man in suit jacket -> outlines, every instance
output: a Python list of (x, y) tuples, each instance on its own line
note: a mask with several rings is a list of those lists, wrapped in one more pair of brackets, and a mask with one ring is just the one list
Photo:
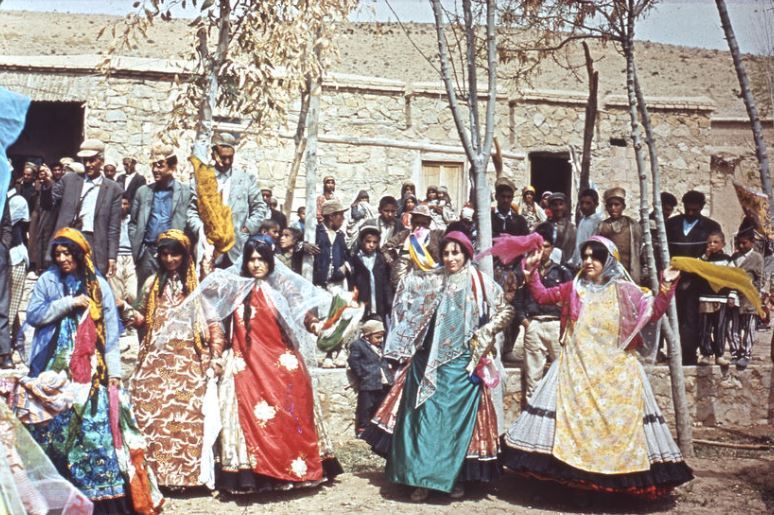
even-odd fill
[(54, 232), (63, 227), (73, 227), (80, 230), (91, 246), (95, 265), (108, 279), (115, 271), (119, 243), (121, 222), (121, 200), (123, 191), (117, 183), (104, 177), (101, 171), (104, 160), (104, 142), (90, 138), (82, 143), (78, 156), (84, 159), (85, 175), (73, 173), (65, 174), (58, 183), (50, 176), (42, 183), (40, 201), (44, 208), (59, 210)]
[(185, 230), (187, 222), (187, 212), (191, 197), (191, 191), (188, 185), (175, 180), (174, 176), (178, 162), (176, 155), (168, 148), (159, 147), (153, 150), (151, 157), (151, 164), (154, 182), (139, 188), (132, 203), (128, 231), (136, 270), (138, 286), (138, 296), (145, 282), (158, 268), (156, 257), (156, 241), (159, 235), (169, 229)]
[(123, 189), (128, 195), (131, 205), (132, 203), (137, 191), (140, 187), (146, 184), (146, 180), (144, 176), (136, 172), (136, 166), (137, 162), (134, 157), (124, 157), (122, 162), (125, 172), (117, 176), (115, 180)]
[[(232, 209), (232, 217), (236, 238), (236, 242), (227, 255), (219, 256), (216, 266), (222, 268), (226, 268), (237, 261), (241, 256), (244, 244), (250, 236), (258, 233), (261, 223), (270, 215), (268, 207), (263, 200), (255, 177), (243, 171), (232, 169), (237, 141), (233, 135), (226, 133), (217, 135), (213, 140), (212, 153), (218, 185), (218, 189), (226, 205)], [(198, 234), (203, 227), (198, 210), (196, 188), (192, 181), (191, 188), (191, 199), (188, 210), (188, 227), (194, 234)]]
[[(711, 232), (720, 230), (719, 224), (710, 218), (700, 215), (705, 203), (705, 197), (703, 193), (696, 191), (689, 191), (682, 198), (685, 213), (671, 218), (666, 222), (666, 234), (671, 256), (701, 257), (705, 251), (708, 237)], [(683, 365), (696, 365), (699, 333), (699, 299), (701, 280), (691, 274), (683, 274), (676, 292), (676, 300), (681, 341)]]

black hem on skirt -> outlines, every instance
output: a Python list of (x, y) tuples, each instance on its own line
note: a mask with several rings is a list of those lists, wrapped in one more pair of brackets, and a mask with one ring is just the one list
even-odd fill
[(92, 501), (94, 506), (93, 515), (130, 515), (135, 513), (132, 507), (128, 496), (121, 496), (121, 497)]
[(584, 471), (573, 467), (548, 454), (526, 452), (503, 445), (503, 465), (514, 472), (533, 476), (539, 479), (552, 480), (575, 487), (612, 492), (646, 493), (658, 490), (668, 490), (693, 479), (693, 471), (684, 461), (674, 462), (652, 463), (649, 471), (609, 475)]
[(216, 464), (216, 489), (223, 490), (236, 494), (249, 494), (280, 490), (287, 490), (299, 488), (313, 488), (327, 481), (331, 481), (344, 471), (335, 456), (322, 460), (323, 474), (323, 480), (319, 482), (293, 482), (270, 477), (245, 469), (237, 471), (224, 471), (220, 465)]
[(502, 466), (500, 461), (500, 457), (495, 459), (483, 460), (472, 458), (465, 458), (462, 469), (458, 477), (458, 481), (467, 482), (480, 482), (484, 483), (497, 481), (502, 476)]
[(385, 459), (388, 457), (391, 445), (393, 435), (374, 423), (370, 423), (365, 429), (360, 436), (360, 438), (371, 446), (372, 452)]

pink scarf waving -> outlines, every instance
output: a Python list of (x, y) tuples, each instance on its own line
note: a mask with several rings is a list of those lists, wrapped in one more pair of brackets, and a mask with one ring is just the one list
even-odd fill
[(531, 252), (542, 248), (543, 243), (543, 239), (541, 235), (537, 233), (530, 233), (532, 234), (522, 236), (504, 235), (494, 238), (494, 245), (489, 249), (484, 250), (475, 257), (476, 261), (480, 260), (488, 255), (492, 255), (498, 258), (503, 265), (508, 265), (518, 258)]

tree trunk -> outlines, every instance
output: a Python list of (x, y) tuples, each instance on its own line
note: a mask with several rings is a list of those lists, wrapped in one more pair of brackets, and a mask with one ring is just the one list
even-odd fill
[(774, 221), (774, 199), (772, 195), (771, 179), (769, 173), (768, 159), (766, 146), (763, 136), (763, 131), (756, 103), (751, 91), (748, 77), (735, 36), (726, 5), (725, 0), (716, 0), (716, 4), (735, 67), (745, 105), (751, 124), (759, 167), (759, 171), (762, 188), (769, 200), (769, 213)]
[[(676, 414), (676, 423), (678, 443), (683, 454), (688, 457), (693, 457), (692, 420), (686, 394), (684, 371), (682, 364), (682, 351), (675, 299), (670, 304), (666, 319), (662, 319), (661, 329), (667, 342), (669, 357), (669, 363), (672, 394), (674, 410)], [(659, 248), (659, 257), (664, 266), (668, 265), (670, 259), (662, 208), (661, 197), (660, 172), (655, 139), (645, 99), (634, 66), (634, 86), (642, 124), (645, 131), (649, 155), (653, 192), (653, 202)], [(657, 285), (658, 281), (655, 275), (657, 271), (651, 267), (651, 283)], [(653, 247), (649, 246), (649, 267), (653, 251)]]
[[(648, 221), (649, 212), (648, 199), (648, 178), (646, 173), (638, 115), (638, 100), (636, 90), (636, 70), (634, 60), (634, 24), (635, 16), (633, 0), (629, 0), (628, 7), (625, 40), (622, 42), (626, 64), (627, 93), (631, 126), (631, 135), (635, 152), (640, 186), (640, 213), (643, 236), (649, 266), (652, 271), (650, 275), (651, 283), (654, 293), (658, 292), (658, 280), (655, 274), (655, 260)], [(670, 344), (670, 373), (672, 381), (672, 391), (678, 437), (678, 443), (684, 455), (693, 456), (692, 443), (692, 430), (690, 412), (687, 407), (684, 380), (680, 350), (674, 343), (674, 333), (670, 324), (662, 324)], [(655, 156), (655, 146), (651, 146), (651, 155)], [(670, 309), (674, 309), (674, 301)]]
[(231, 8), (229, 0), (220, 0), (219, 7), (218, 30), (218, 40), (215, 55), (211, 56), (208, 50), (206, 29), (200, 28), (197, 34), (198, 40), (197, 51), (200, 59), (205, 65), (208, 77), (208, 87), (206, 96), (202, 99), (199, 107), (196, 133), (193, 144), (192, 153), (203, 162), (207, 162), (209, 158), (211, 142), (214, 128), (213, 115), (217, 102), (219, 88), (218, 75), (218, 70), (227, 57), (228, 46), (230, 37), (230, 22)]
[(590, 187), (591, 150), (597, 113), (598, 103), (598, 82), (599, 76), (598, 72), (593, 69), (593, 63), (587, 43), (582, 41), (586, 62), (586, 66), (589, 78), (589, 97), (587, 101), (585, 112), (583, 140), (579, 192), (582, 192)]
[[(484, 136), (482, 142), (478, 101), (475, 26), (471, 0), (463, 0), (464, 23), (467, 65), (467, 97), (469, 121), (469, 131), (465, 126), (454, 83), (444, 28), (444, 14), (441, 0), (431, 0), (439, 49), (441, 76), (445, 86), (450, 109), (461, 141), (471, 167), (478, 233), (479, 249), (486, 249), (492, 246), (491, 217), (491, 197), (486, 175), (486, 169), (490, 156), (493, 142), (496, 100), (496, 63), (497, 65), (495, 16), (496, 6), (494, 0), (487, 0), (486, 42), (487, 46), (488, 94), (485, 118)], [(479, 264), (482, 271), (491, 275), (494, 271), (491, 256), (486, 256)]]
[[(317, 222), (316, 202), (317, 170), (318, 165), (317, 154), (317, 143), (321, 84), (319, 80), (313, 84), (309, 94), (306, 133), (306, 205), (304, 242), (315, 244), (316, 239), (315, 235)], [(313, 263), (313, 256), (305, 254), (302, 269), (302, 274), (307, 280), (312, 281)]]
[(306, 126), (309, 107), (310, 90), (312, 86), (312, 81), (307, 78), (305, 91), (302, 90), (301, 103), (296, 131), (294, 137), (294, 157), (291, 166), (288, 178), (284, 207), (284, 214), (289, 220), (292, 212), (292, 205), (295, 195), (297, 178), (306, 147), (306, 140), (304, 136)]

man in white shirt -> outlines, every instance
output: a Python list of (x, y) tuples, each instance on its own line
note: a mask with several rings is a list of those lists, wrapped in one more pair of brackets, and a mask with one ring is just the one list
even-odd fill
[(90, 139), (82, 143), (78, 156), (84, 161), (85, 171), (83, 175), (75, 173), (65, 174), (56, 184), (50, 175), (42, 182), (40, 201), (43, 208), (59, 210), (54, 232), (63, 227), (72, 227), (80, 230), (91, 246), (96, 267), (109, 279), (114, 274), (118, 252), (121, 224), (121, 207), (122, 189), (117, 183), (102, 176), (105, 145), (100, 140)]
[(578, 206), (580, 213), (580, 217), (577, 224), (575, 249), (570, 264), (576, 269), (580, 268), (581, 263), (580, 254), (580, 246), (596, 233), (597, 229), (603, 218), (601, 212), (597, 212), (599, 201), (599, 195), (597, 191), (593, 189), (586, 189), (579, 194)]
[[(222, 133), (213, 138), (212, 155), (219, 191), (225, 205), (231, 207), (236, 242), (226, 255), (220, 256), (216, 265), (221, 268), (227, 268), (241, 257), (244, 244), (250, 236), (258, 233), (261, 223), (270, 216), (270, 211), (263, 199), (255, 177), (243, 171), (233, 169), (235, 151), (238, 141), (236, 137), (227, 133)], [(191, 187), (192, 195), (188, 210), (188, 227), (193, 234), (200, 233), (203, 228), (198, 209), (196, 186), (192, 180)]]

